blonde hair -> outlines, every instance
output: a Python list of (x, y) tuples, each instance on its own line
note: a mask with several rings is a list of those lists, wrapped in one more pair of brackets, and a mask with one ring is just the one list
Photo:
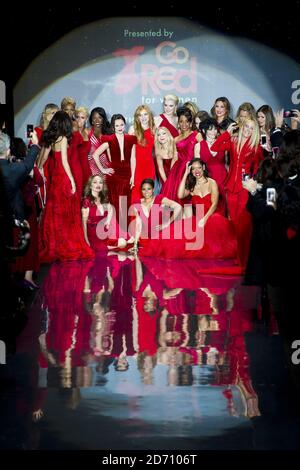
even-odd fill
[(244, 127), (246, 123), (252, 122), (254, 125), (253, 132), (250, 139), (249, 146), (251, 149), (255, 149), (256, 150), (259, 144), (260, 140), (260, 133), (258, 123), (255, 118), (248, 117), (241, 124), (237, 138), (237, 150), (239, 151), (241, 150), (243, 135), (242, 137), (242, 132)]
[(144, 130), (141, 124), (139, 117), (142, 111), (146, 111), (149, 116), (149, 127), (153, 135), (155, 127), (153, 114), (149, 107), (146, 105), (141, 105), (136, 108), (134, 115), (134, 133), (137, 138), (138, 144), (144, 146), (146, 145), (146, 141), (144, 135)]
[(194, 120), (196, 116), (199, 111), (199, 109), (196, 104), (190, 101), (188, 101), (184, 103), (183, 106), (188, 108), (192, 112), (193, 118)]
[(168, 94), (164, 96), (163, 102), (167, 101), (169, 100), (174, 102), (176, 107), (179, 103), (179, 99), (176, 95), (172, 94)]
[[(176, 154), (176, 144), (174, 139), (170, 132), (166, 127), (163, 126), (156, 129), (155, 132), (154, 144), (155, 150), (155, 155), (157, 155), (161, 154), (162, 150), (166, 150), (167, 155), (173, 158)], [(162, 130), (166, 132), (167, 136), (167, 140), (165, 148), (158, 140), (158, 135), (160, 130)]]
[(79, 106), (81, 107), (77, 107), (75, 110), (76, 116), (78, 113), (82, 113), (85, 114), (86, 118), (90, 117), (89, 116), (89, 112), (87, 108), (83, 106)]
[(56, 110), (57, 111), (59, 110), (59, 106), (53, 103), (50, 103), (46, 104), (42, 113), (40, 121), (40, 127), (45, 131), (49, 124), (49, 122), (46, 118), (45, 120), (45, 115), (46, 115), (48, 111)]
[(74, 110), (76, 107), (76, 102), (74, 98), (70, 97), (64, 97), (61, 102), (61, 108), (62, 110), (68, 105), (74, 106)]

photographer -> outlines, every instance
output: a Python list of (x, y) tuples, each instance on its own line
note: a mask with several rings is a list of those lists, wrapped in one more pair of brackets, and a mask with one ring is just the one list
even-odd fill
[(15, 218), (21, 221), (25, 219), (24, 205), (22, 195), (20, 190), (22, 185), (32, 169), (33, 169), (34, 163), (38, 155), (40, 148), (38, 144), (37, 132), (33, 131), (31, 139), (32, 139), (32, 145), (23, 161), (19, 162), (10, 162), (10, 139), (8, 135), (1, 133), (0, 136), (0, 166), (3, 177), (4, 188), (5, 190), (8, 209), (11, 219)]

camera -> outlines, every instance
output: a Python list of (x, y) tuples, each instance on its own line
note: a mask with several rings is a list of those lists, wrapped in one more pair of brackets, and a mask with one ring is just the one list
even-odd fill
[(267, 136), (264, 134), (262, 134), (261, 137), (261, 145), (265, 145), (267, 142)]
[(294, 111), (290, 110), (284, 110), (283, 113), (283, 117), (286, 118), (295, 117), (296, 115)]
[(31, 124), (27, 124), (27, 133), (26, 131), (27, 138), (31, 138), (31, 135), (34, 129), (34, 126)]
[(276, 200), (276, 196), (277, 194), (275, 188), (271, 187), (272, 188), (267, 188), (266, 195), (266, 201), (267, 205), (272, 205), (274, 204)]
[(246, 181), (250, 179), (250, 175), (248, 174), (243, 174), (242, 177), (242, 181)]

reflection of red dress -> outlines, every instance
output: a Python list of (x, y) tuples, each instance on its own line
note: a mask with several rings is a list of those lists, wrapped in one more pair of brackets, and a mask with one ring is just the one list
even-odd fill
[(161, 119), (162, 117), (162, 121), (159, 126), (160, 127), (165, 127), (169, 130), (171, 134), (174, 138), (178, 136), (179, 134), (179, 133), (175, 126), (173, 126), (170, 122), (164, 115), (165, 114), (160, 114)]
[[(202, 248), (199, 234), (201, 229), (195, 226), (197, 222), (196, 217), (176, 221), (166, 228), (159, 232), (154, 239), (156, 232), (153, 227), (162, 221), (157, 217), (161, 208), (161, 203), (164, 196), (160, 195), (155, 197), (154, 203), (150, 211), (149, 217), (146, 216), (140, 204), (135, 206), (142, 220), (143, 227), (140, 242), (141, 247), (140, 256), (153, 256), (165, 258), (201, 258), (218, 259), (235, 258), (237, 246), (232, 225), (227, 219), (218, 213), (212, 214), (206, 222), (202, 236), (204, 236)], [(204, 206), (204, 214), (208, 211), (211, 205), (211, 193), (203, 197), (197, 196), (192, 196), (192, 203), (194, 207), (199, 204)], [(196, 239), (192, 232), (197, 233), (199, 242), (196, 247)], [(186, 245), (195, 242), (194, 250)], [(179, 238), (181, 231), (183, 235)]]
[(189, 136), (183, 139), (176, 143), (178, 154), (178, 159), (173, 166), (167, 179), (164, 185), (162, 190), (162, 194), (166, 197), (182, 204), (182, 200), (178, 199), (177, 194), (178, 189), (184, 173), (185, 171), (186, 163), (194, 158), (194, 148), (197, 141), (196, 137), (198, 133), (197, 131), (193, 131)]
[(150, 178), (155, 180), (155, 169), (154, 160), (152, 154), (154, 143), (154, 136), (150, 128), (149, 128), (144, 131), (144, 137), (146, 141), (145, 147), (137, 142), (136, 149), (136, 166), (134, 182), (134, 187), (132, 188), (131, 199), (133, 202), (140, 199), (142, 196), (140, 188), (142, 181), (146, 178)]
[[(61, 151), (53, 152), (54, 163), (52, 177), (52, 183), (49, 192), (45, 209), (42, 216), (39, 245), (40, 255), (42, 262), (51, 262), (57, 260), (74, 260), (94, 257), (94, 254), (90, 247), (85, 243), (81, 219), (79, 195), (77, 191), (73, 195), (70, 181), (63, 167), (62, 162)], [(68, 158), (72, 151), (72, 147), (68, 147)]]

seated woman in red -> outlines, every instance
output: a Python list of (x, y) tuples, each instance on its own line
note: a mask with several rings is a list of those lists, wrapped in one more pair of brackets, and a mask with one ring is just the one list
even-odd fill
[[(199, 185), (194, 184), (193, 191), (184, 189), (187, 176), (190, 170), (188, 165), (178, 191), (179, 198), (192, 194), (192, 203), (195, 208), (195, 214), (187, 218), (179, 218), (182, 214), (182, 209), (179, 204), (160, 195), (154, 197), (153, 190), (154, 185), (152, 180), (144, 180), (142, 184), (142, 192), (144, 196), (140, 203), (135, 205), (136, 217), (135, 234), (140, 246), (140, 255), (167, 258), (185, 258), (230, 259), (236, 257), (236, 242), (233, 231), (229, 221), (219, 214), (212, 215), (218, 202), (218, 194), (216, 182), (209, 178), (209, 186), (202, 179), (201, 183), (206, 184), (206, 194), (202, 197), (198, 194)], [(199, 167), (196, 161), (197, 171), (194, 167), (192, 171), (197, 173), (197, 183), (203, 177), (202, 163)], [(173, 214), (168, 213), (167, 208), (171, 209)], [(179, 190), (183, 188), (183, 193)]]
[(126, 234), (122, 234), (117, 223), (113, 206), (108, 201), (108, 191), (102, 177), (99, 175), (92, 175), (88, 180), (84, 192), (84, 198), (82, 202), (82, 210), (81, 208), (83, 229), (86, 242), (94, 251), (107, 251), (108, 246), (112, 244), (118, 247), (126, 246)]

